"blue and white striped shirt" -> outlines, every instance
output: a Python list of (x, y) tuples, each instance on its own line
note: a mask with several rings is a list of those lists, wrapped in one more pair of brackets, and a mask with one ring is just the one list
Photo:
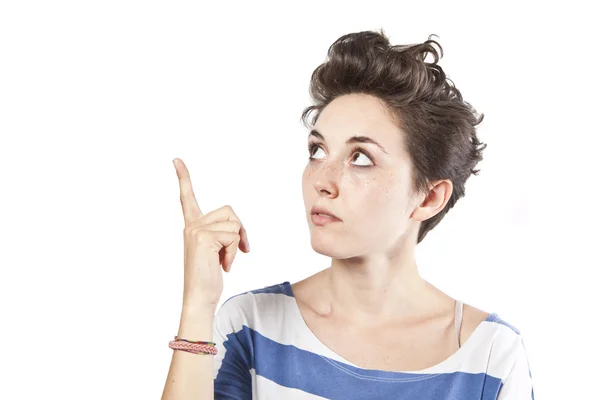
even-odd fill
[(336, 399), (343, 400), (362, 399), (477, 400), (525, 400), (534, 399), (531, 375), (522, 337), (519, 331), (493, 313), (475, 329), (466, 342), (450, 357), (436, 365), (420, 371), (396, 372), (359, 368), (330, 349), (317, 339), (305, 323), (295, 300), (290, 283), (286, 282), (231, 296), (219, 309), (214, 320), (213, 341), (217, 344), (218, 353), (214, 358), (214, 386), (215, 400), (224, 399), (284, 400), (293, 399)]

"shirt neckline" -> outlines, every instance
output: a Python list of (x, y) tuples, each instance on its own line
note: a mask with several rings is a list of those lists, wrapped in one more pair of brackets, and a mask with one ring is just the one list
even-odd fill
[[(434, 365), (421, 370), (403, 371), (393, 371), (361, 368), (343, 357), (324, 344), (312, 331), (308, 326), (301, 313), (289, 281), (282, 282), (284, 292), (293, 299), (295, 318), (297, 319), (299, 328), (304, 334), (308, 336), (311, 342), (319, 348), (320, 355), (328, 361), (335, 363), (338, 368), (344, 370), (349, 367), (352, 369), (344, 371), (350, 374), (366, 378), (381, 377), (400, 381), (405, 380), (414, 380), (416, 375), (423, 374), (427, 377), (416, 379), (425, 379), (439, 375), (440, 373), (457, 371), (460, 361), (471, 352), (476, 344), (476, 337), (481, 334), (482, 328), (485, 322), (492, 321), (497, 317), (497, 313), (492, 313), (476, 327), (466, 342), (461, 345), (458, 350), (442, 361)], [(340, 362), (348, 365), (345, 368)], [(328, 357), (323, 357), (324, 353)]]

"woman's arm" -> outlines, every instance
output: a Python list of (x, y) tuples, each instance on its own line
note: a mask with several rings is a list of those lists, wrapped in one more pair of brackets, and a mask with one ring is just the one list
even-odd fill
[[(214, 362), (213, 355), (201, 355), (173, 349), (173, 355), (163, 393), (162, 400), (176, 399), (181, 400), (189, 399), (200, 400), (214, 400), (213, 369)], [(213, 341), (214, 308), (207, 308), (200, 311), (184, 307), (182, 312), (178, 336), (184, 338), (190, 338), (194, 340)]]

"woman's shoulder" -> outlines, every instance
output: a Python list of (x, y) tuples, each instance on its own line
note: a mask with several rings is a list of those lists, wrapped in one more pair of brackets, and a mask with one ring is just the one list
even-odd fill
[(487, 312), (469, 304), (465, 303), (463, 305), (463, 319), (460, 337), (460, 342), (463, 343), (478, 329), (482, 329), (495, 336), (520, 340), (521, 332), (516, 326), (504, 319), (494, 312)]
[(522, 332), (514, 325), (495, 313), (487, 313), (474, 308), (467, 312), (468, 308), (465, 304), (465, 323), (469, 326), (465, 328), (472, 337), (468, 346), (471, 352), (471, 356), (478, 360), (483, 360), (487, 366), (487, 373), (500, 378), (504, 382), (515, 365), (524, 370), (523, 375), (524, 380), (528, 378), (529, 368)]
[(279, 283), (271, 284), (263, 287), (247, 290), (233, 295), (227, 298), (223, 303), (221, 307), (243, 307), (254, 304), (258, 302), (269, 303), (280, 298), (280, 296), (292, 296), (289, 290), (289, 286), (286, 284), (290, 283), (286, 281)]
[(470, 304), (464, 303), (463, 306), (463, 314), (459, 340), (461, 344), (466, 342), (471, 336), (476, 329), (493, 317), (494, 314), (482, 310)]
[(517, 327), (494, 312), (488, 313), (470, 305), (464, 304), (463, 323), (463, 328), (461, 329), (460, 340), (461, 345), (471, 338), (470, 345), (470, 349), (478, 349), (490, 359), (492, 363), (498, 363), (497, 368), (502, 370), (499, 376), (503, 376), (515, 360), (523, 357), (524, 351), (524, 347), (522, 333)]
[(222, 304), (219, 308), (216, 314), (216, 319), (224, 320), (236, 320), (241, 324), (245, 324), (248, 326), (256, 325), (257, 321), (266, 315), (271, 316), (278, 314), (282, 314), (290, 304), (288, 299), (292, 296), (286, 281), (248, 290), (229, 296)]
[[(287, 281), (244, 291), (228, 297), (219, 308), (214, 316), (213, 335), (215, 342), (228, 343), (232, 346), (239, 346), (238, 353), (243, 354), (258, 346), (264, 346), (266, 341), (271, 342), (286, 343), (290, 341), (299, 322), (294, 307), (294, 299), (288, 295)], [(257, 345), (256, 340), (263, 344)]]

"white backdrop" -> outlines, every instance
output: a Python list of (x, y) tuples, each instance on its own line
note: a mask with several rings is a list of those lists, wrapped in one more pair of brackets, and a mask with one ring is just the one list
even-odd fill
[(182, 215), (173, 158), (180, 157), (188, 165), (200, 207), (206, 213), (229, 203), (247, 228), (252, 249), (248, 255), (239, 251), (230, 274), (225, 274), (222, 301), (236, 294), (288, 280), (293, 283), (329, 266), (329, 260), (311, 250), (301, 191), (301, 173), (307, 161), (306, 132), (298, 120), (308, 101), (308, 83), (312, 70), (325, 59), (328, 46), (343, 33), (382, 28), (395, 44), (418, 43), (435, 33), (445, 52), (440, 64), (465, 97), (485, 117), (478, 134), (487, 145), (479, 176), (469, 179), (466, 195), (416, 250), (422, 275), (447, 293), (488, 312), (496, 312), (523, 332), (538, 399), (590, 399), (598, 367), (597, 290), (598, 187), (596, 146), (598, 133), (598, 28), (590, 8), (571, 0), (560, 7), (534, 3), (432, 2), (252, 2), (106, 1), (23, 1), (0, 2), (0, 216), (1, 398), (14, 399), (160, 399), (171, 359), (168, 343), (178, 331), (183, 287)]

